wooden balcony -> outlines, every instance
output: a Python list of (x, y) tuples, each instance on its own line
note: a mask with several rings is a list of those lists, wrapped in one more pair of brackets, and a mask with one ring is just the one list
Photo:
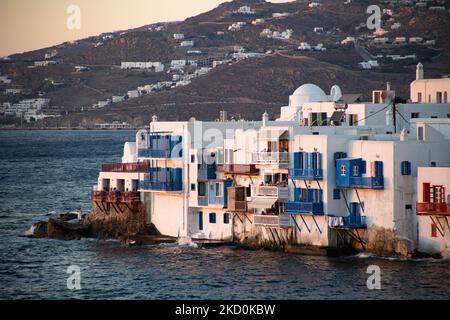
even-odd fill
[(421, 203), (417, 202), (416, 205), (416, 209), (417, 215), (450, 215), (450, 204), (444, 203)]
[(91, 195), (92, 201), (97, 202), (118, 203), (118, 202), (123, 203), (133, 203), (140, 202), (140, 193), (138, 192), (118, 192), (111, 191), (113, 192), (101, 191), (92, 191)]
[(238, 186), (234, 187), (229, 187), (228, 190), (228, 198), (227, 205), (228, 211), (233, 212), (247, 212), (248, 208), (246, 198), (246, 188), (242, 186)]
[(217, 171), (220, 172), (227, 174), (232, 174), (253, 175), (259, 175), (259, 171), (254, 164), (219, 164), (221, 165), (217, 165)]

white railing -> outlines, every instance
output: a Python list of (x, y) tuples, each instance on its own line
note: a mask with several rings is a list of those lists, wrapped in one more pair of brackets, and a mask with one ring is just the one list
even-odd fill
[(289, 188), (286, 186), (269, 186), (263, 185), (265, 186), (254, 186), (252, 193), (255, 197), (267, 197), (279, 199), (288, 199), (289, 197)]
[(289, 153), (287, 152), (254, 152), (253, 155), (253, 163), (276, 163), (274, 164), (281, 163), (289, 163)]
[(270, 227), (288, 228), (291, 227), (291, 220), (289, 215), (254, 215), (253, 218), (253, 223), (254, 225)]
[(254, 225), (267, 226), (278, 227), (279, 225), (279, 221), (278, 216), (268, 215), (254, 215), (253, 218), (253, 223)]

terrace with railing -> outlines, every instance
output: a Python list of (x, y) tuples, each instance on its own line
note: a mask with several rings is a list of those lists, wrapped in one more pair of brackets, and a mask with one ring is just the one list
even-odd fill
[(319, 169), (315, 168), (316, 169), (311, 169), (289, 168), (288, 173), (289, 179), (300, 180), (322, 180), (323, 178), (323, 169)]
[(148, 137), (148, 148), (142, 148), (138, 149), (138, 156), (142, 158), (164, 158), (168, 159), (173, 158), (182, 158), (182, 136), (174, 136), (158, 133), (151, 133)]
[(287, 228), (291, 227), (291, 221), (289, 216), (285, 215), (254, 215), (253, 218), (253, 224), (257, 226), (271, 227), (280, 228)]
[(324, 206), (323, 202), (316, 202), (318, 203), (310, 202), (303, 202), (297, 201), (295, 202), (286, 202), (285, 205), (285, 212), (288, 214), (304, 214), (319, 215), (323, 215), (324, 213)]
[(144, 180), (140, 181), (140, 189), (143, 191), (173, 191), (178, 192), (183, 190), (182, 175), (182, 168), (164, 168), (157, 167), (153, 168), (150, 168)]
[(289, 197), (289, 190), (288, 186), (268, 185), (263, 185), (261, 186), (253, 186), (252, 189), (252, 197), (274, 198), (279, 199), (288, 199)]
[(450, 204), (444, 202), (440, 203), (431, 203), (417, 202), (416, 205), (416, 211), (418, 215), (431, 215), (435, 214), (442, 215), (450, 215)]
[(259, 171), (254, 164), (219, 164), (221, 165), (217, 165), (217, 172), (221, 172), (227, 174), (232, 174), (253, 175), (259, 175)]
[(330, 228), (356, 229), (367, 228), (366, 217), (367, 216), (355, 215), (348, 215), (350, 216), (342, 217), (337, 217), (329, 216), (328, 219), (328, 224)]
[(112, 164), (103, 164), (101, 168), (102, 172), (111, 172), (130, 173), (141, 173), (145, 172), (149, 169), (147, 164), (145, 163), (114, 163)]
[(138, 192), (128, 192), (110, 191), (112, 192), (104, 191), (97, 191), (93, 190), (91, 194), (92, 201), (97, 202), (104, 202), (115, 203), (119, 202), (124, 203), (132, 203), (139, 202), (140, 200), (140, 193)]
[(254, 152), (252, 156), (253, 163), (260, 164), (288, 164), (289, 162), (289, 153), (287, 152)]

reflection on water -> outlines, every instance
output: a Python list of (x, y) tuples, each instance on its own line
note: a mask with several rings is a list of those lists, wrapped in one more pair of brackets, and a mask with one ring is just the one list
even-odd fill
[[(69, 211), (81, 206), (86, 212), (90, 207), (89, 190), (96, 182), (99, 167), (102, 162), (119, 162), (124, 141), (133, 140), (134, 132), (114, 132), (77, 131), (73, 132), (0, 132), (0, 280), (2, 284), (0, 298), (7, 299), (67, 299), (296, 299), (386, 299), (425, 298), (450, 299), (450, 262), (433, 260), (406, 261), (402, 259), (384, 259), (369, 255), (335, 258), (299, 255), (265, 251), (249, 251), (228, 247), (201, 249), (187, 245), (169, 244), (155, 246), (129, 247), (114, 241), (87, 240), (64, 242), (46, 239), (30, 239), (23, 236), (33, 222), (45, 218), (51, 211), (60, 212)], [(373, 291), (367, 289), (367, 267), (373, 263), (381, 267), (382, 289)], [(78, 265), (81, 269), (81, 291), (71, 291), (66, 288), (67, 267), (71, 265)]]

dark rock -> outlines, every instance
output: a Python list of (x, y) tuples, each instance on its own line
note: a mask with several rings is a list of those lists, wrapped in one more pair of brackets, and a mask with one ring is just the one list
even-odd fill
[(90, 228), (91, 227), (89, 222), (83, 223), (69, 223), (61, 220), (50, 218), (48, 224), (47, 231), (48, 229), (48, 237), (53, 239), (62, 240), (78, 240), (84, 237), (91, 237)]
[(44, 221), (42, 221), (34, 224), (33, 237), (39, 238), (43, 238), (48, 237), (48, 223)]
[(65, 213), (60, 215), (60, 220), (63, 221), (68, 221), (73, 220), (78, 218), (78, 215), (74, 213)]

